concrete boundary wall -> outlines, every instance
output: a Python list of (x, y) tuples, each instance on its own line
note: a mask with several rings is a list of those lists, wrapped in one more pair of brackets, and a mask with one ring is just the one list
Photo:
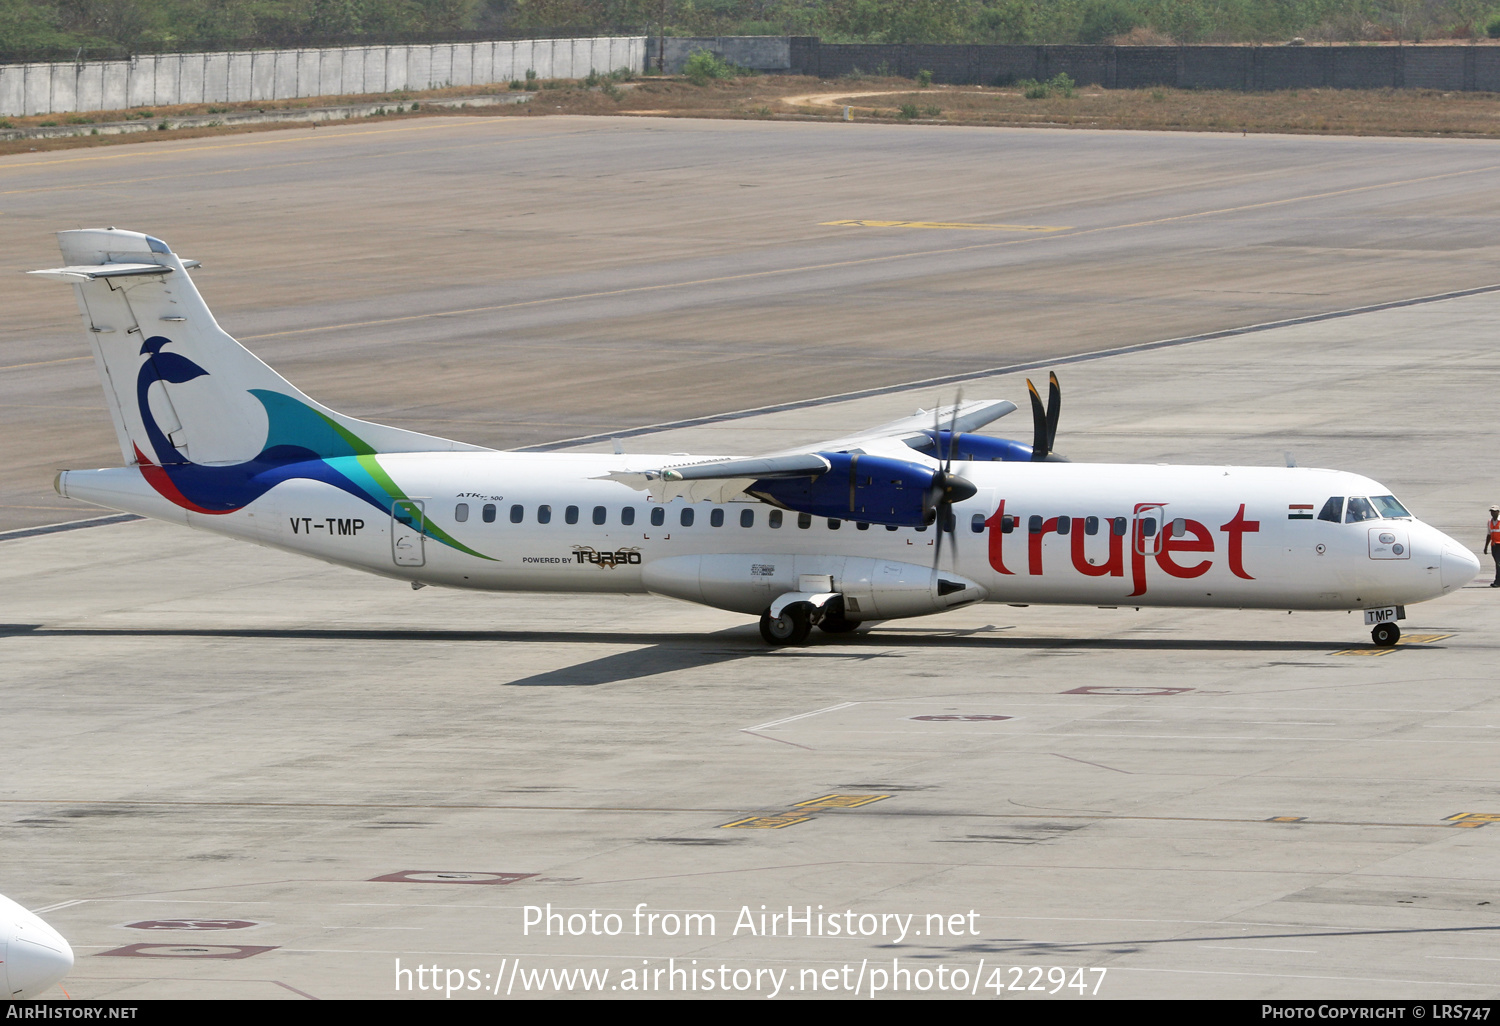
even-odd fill
[(593, 71), (644, 70), (648, 43), (644, 36), (497, 41), (468, 43), (212, 53), (144, 55), (125, 61), (0, 65), (0, 115), (24, 116), (187, 104), (262, 101), (494, 84), (524, 77), (529, 68), (540, 78), (583, 78)]
[[(1020, 79), (1047, 79), (1064, 72), (1079, 83), (1118, 88), (1165, 86), (1188, 89), (1224, 89), (1266, 91), (1301, 88), (1423, 88), (1450, 91), (1500, 91), (1500, 47), (1475, 45), (1397, 46), (1203, 46), (961, 45), (826, 44), (814, 37), (789, 37), (789, 69), (793, 73), (836, 78), (856, 71), (914, 77), (919, 70), (932, 70), (936, 82), (1004, 84)], [(733, 36), (714, 41), (691, 40), (732, 62), (751, 67), (764, 48), (741, 46)]]

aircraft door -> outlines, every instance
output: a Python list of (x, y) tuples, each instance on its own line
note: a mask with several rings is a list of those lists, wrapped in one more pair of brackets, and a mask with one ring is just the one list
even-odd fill
[(402, 499), (392, 502), (392, 553), (394, 562), (397, 566), (420, 567), (425, 564), (424, 544), (424, 504), (421, 500)]
[(1164, 504), (1156, 503), (1144, 503), (1135, 505), (1132, 535), (1132, 545), (1137, 554), (1148, 556), (1156, 556), (1161, 550), (1166, 521)]

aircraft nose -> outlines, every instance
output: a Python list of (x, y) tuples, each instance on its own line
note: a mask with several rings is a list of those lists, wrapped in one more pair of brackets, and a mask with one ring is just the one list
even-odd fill
[(54, 929), (30, 912), (12, 904), (11, 922), (4, 924), (9, 934), (8, 943), (0, 945), (4, 961), (0, 966), (7, 983), (7, 997), (19, 999), (34, 998), (62, 980), (74, 966), (74, 954), (69, 944)]
[(1443, 591), (1447, 592), (1462, 587), (1479, 574), (1481, 567), (1480, 561), (1470, 550), (1449, 539), (1445, 539), (1442, 549), (1440, 574)]

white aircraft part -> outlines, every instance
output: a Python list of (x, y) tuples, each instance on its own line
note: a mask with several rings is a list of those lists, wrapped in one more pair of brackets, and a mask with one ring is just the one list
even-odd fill
[(0, 894), (0, 982), (4, 987), (5, 996), (12, 999), (29, 999), (37, 997), (62, 980), (73, 967), (74, 955), (70, 945), (59, 933), (33, 913)]
[[(950, 506), (956, 529), (892, 528), (780, 511), (737, 492), (749, 479), (661, 481), (662, 469), (695, 467), (704, 476), (748, 465), (677, 454), (549, 454), (498, 452), (342, 417), (306, 398), (216, 326), (177, 256), (148, 236), (111, 230), (60, 233), (67, 269), (148, 264), (147, 273), (79, 279), (75, 286), (127, 463), (149, 444), (142, 408), (162, 433), (156, 444), (191, 460), (195, 468), (139, 466), (59, 473), (56, 487), (68, 497), (269, 545), (379, 575), (420, 583), (486, 590), (656, 593), (753, 615), (789, 601), (825, 602), (838, 594), (851, 621), (925, 615), (975, 601), (1135, 606), (1356, 610), (1409, 605), (1460, 588), (1479, 572), (1479, 559), (1454, 540), (1382, 499), (1390, 490), (1362, 475), (1305, 468), (1006, 462), (957, 463), (952, 470), (974, 486), (974, 495)], [(301, 437), (319, 437), (321, 416), (376, 450), (240, 467), (265, 444), (268, 418), (252, 387), (300, 404)], [(896, 448), (911, 463), (934, 463), (901, 443), (902, 432), (931, 431), (919, 415), (849, 437), (864, 453)], [(757, 462), (746, 471), (803, 465), (814, 450), (843, 448), (827, 442)], [(1010, 403), (988, 400), (958, 408), (960, 428), (1006, 412)], [(403, 525), (391, 517), (402, 502), (422, 515)], [(158, 363), (142, 351), (172, 354)]]

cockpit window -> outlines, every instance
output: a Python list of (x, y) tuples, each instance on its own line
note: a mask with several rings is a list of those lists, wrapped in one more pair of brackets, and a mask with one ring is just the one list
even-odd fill
[(1355, 496), (1349, 499), (1344, 521), (1346, 524), (1378, 519), (1380, 516), (1368, 498)]
[(1382, 518), (1409, 518), (1413, 516), (1391, 494), (1381, 496), (1373, 496), (1370, 500)]
[(1341, 522), (1344, 497), (1331, 497), (1324, 504), (1318, 516), (1319, 520), (1337, 524)]

